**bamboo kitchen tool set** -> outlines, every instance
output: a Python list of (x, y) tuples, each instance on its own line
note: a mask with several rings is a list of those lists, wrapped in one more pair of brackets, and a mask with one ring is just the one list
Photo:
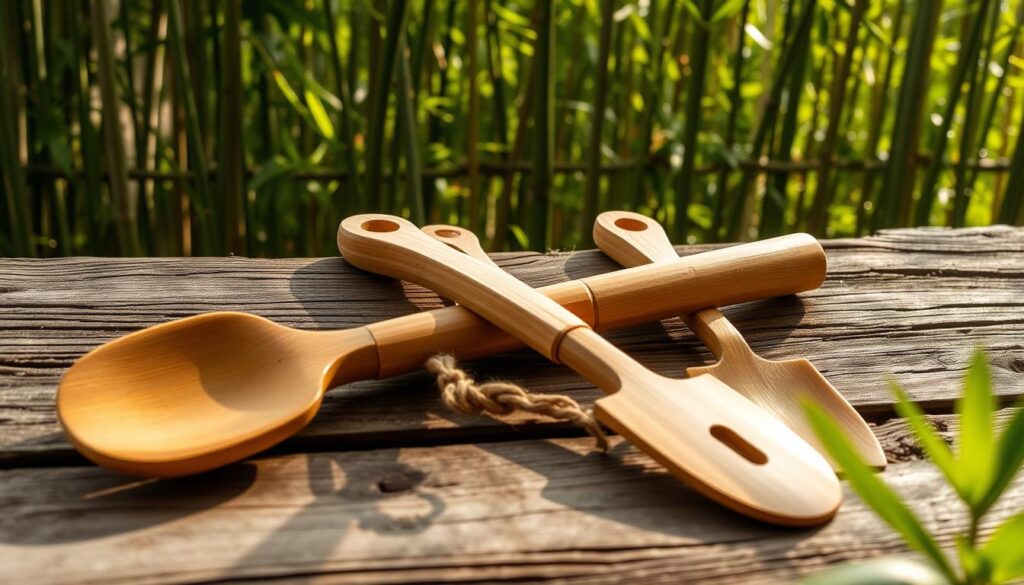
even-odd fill
[[(327, 389), (358, 380), (385, 377), (421, 368), (427, 358), (442, 351), (468, 360), (528, 345), (553, 361), (570, 366), (608, 394), (595, 402), (595, 416), (703, 494), (747, 516), (782, 525), (804, 526), (825, 523), (835, 512), (841, 500), (840, 484), (805, 423), (799, 400), (813, 399), (830, 411), (867, 461), (880, 468), (886, 461), (865, 422), (807, 361), (769, 362), (756, 356), (715, 307), (810, 290), (820, 285), (825, 275), (824, 251), (811, 236), (796, 234), (679, 258), (657, 224), (642, 216), (609, 211), (595, 224), (595, 242), (627, 269), (534, 290), (487, 261), (472, 233), (449, 226), (431, 226), (422, 231), (401, 218), (366, 213), (343, 220), (337, 240), (345, 260), (360, 268), (425, 286), (461, 304), (340, 331), (299, 331), (246, 313), (209, 313), (154, 326), (107, 343), (82, 357), (64, 375), (57, 393), (58, 415), (69, 439), (86, 457), (111, 468), (136, 475), (168, 477), (197, 473), (243, 459), (293, 435), (313, 418)], [(595, 333), (671, 317), (680, 313), (720, 361), (711, 367), (688, 369), (688, 379), (669, 379), (650, 372)]]

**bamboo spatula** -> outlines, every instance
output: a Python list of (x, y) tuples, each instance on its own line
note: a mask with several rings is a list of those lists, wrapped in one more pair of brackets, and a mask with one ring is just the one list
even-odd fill
[[(775, 361), (764, 359), (753, 352), (740, 333), (717, 308), (707, 308), (681, 317), (719, 360), (713, 365), (686, 368), (688, 377), (709, 374), (722, 381), (783, 421), (786, 425), (828, 458), (826, 451), (820, 444), (804, 414), (800, 400), (811, 399), (821, 405), (830, 413), (846, 436), (855, 446), (868, 464), (883, 469), (886, 464), (885, 455), (877, 439), (863, 419), (807, 359), (798, 359)], [(594, 239), (601, 250), (625, 267), (677, 260), (679, 256), (661, 226), (653, 220), (640, 214), (622, 211), (611, 211), (600, 214), (594, 226)]]
[(517, 337), (553, 361), (568, 365), (610, 395), (595, 401), (595, 416), (649, 454), (667, 469), (709, 497), (741, 513), (767, 522), (796, 526), (818, 525), (833, 517), (843, 496), (837, 479), (825, 459), (787, 427), (712, 376), (700, 376), (686, 380), (671, 380), (648, 371), (594, 332), (582, 320), (507, 273), (438, 242), (402, 218), (367, 213), (345, 219), (339, 228), (338, 243), (345, 260), (362, 269), (424, 285), (455, 301)]

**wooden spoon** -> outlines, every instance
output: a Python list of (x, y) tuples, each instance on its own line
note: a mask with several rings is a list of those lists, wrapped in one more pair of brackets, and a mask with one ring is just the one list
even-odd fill
[[(686, 368), (687, 376), (709, 374), (719, 379), (777, 417), (831, 461), (806, 419), (800, 400), (810, 398), (823, 406), (831, 415), (868, 464), (883, 469), (886, 464), (885, 455), (877, 439), (864, 420), (807, 359), (768, 361), (755, 354), (738, 331), (717, 308), (707, 308), (681, 317), (719, 360), (713, 365)], [(661, 262), (673, 262), (679, 257), (661, 226), (648, 217), (632, 212), (613, 211), (600, 214), (594, 226), (594, 239), (601, 250), (624, 266), (629, 267)]]
[[(423, 312), (343, 331), (302, 331), (284, 327), (254, 315), (226, 312), (205, 314), (154, 326), (107, 343), (79, 359), (63, 376), (57, 392), (57, 412), (69, 440), (87, 457), (102, 465), (130, 474), (165, 477), (196, 473), (234, 462), (274, 445), (302, 428), (314, 416), (327, 389), (353, 381), (390, 376), (422, 368), (426, 359), (442, 350), (467, 360), (519, 348), (522, 343), (461, 306)], [(615, 328), (663, 318), (710, 304), (725, 305), (816, 288), (824, 277), (823, 254), (813, 239), (784, 237), (753, 247), (738, 247), (687, 257), (670, 266), (647, 266), (544, 287), (543, 292), (596, 328)], [(786, 273), (783, 267), (794, 261), (805, 268), (798, 278)], [(630, 301), (642, 294), (647, 303)]]
[[(570, 366), (610, 395), (596, 400), (594, 415), (704, 494), (741, 513), (767, 522), (797, 526), (817, 525), (830, 519), (840, 504), (842, 494), (838, 480), (822, 456), (780, 422), (712, 376), (678, 380), (662, 377), (642, 367), (597, 334), (581, 319), (507, 273), (438, 242), (399, 217), (365, 213), (343, 220), (337, 239), (345, 259), (363, 269), (425, 285), (471, 309), (556, 362)], [(633, 301), (643, 304), (646, 299), (637, 295)]]

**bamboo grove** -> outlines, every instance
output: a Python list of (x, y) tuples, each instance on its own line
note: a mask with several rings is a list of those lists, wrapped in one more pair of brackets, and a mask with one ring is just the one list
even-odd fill
[(1018, 0), (417, 0), (14, 0), (0, 3), (0, 254), (9, 256), (104, 255), (335, 255), (334, 234), (339, 218), (361, 210), (401, 214), (419, 223), (457, 223), (478, 231), (490, 250), (588, 247), (593, 216), (605, 209), (631, 209), (651, 214), (668, 226), (676, 242), (738, 241), (803, 230), (825, 237), (855, 236), (894, 226), (1020, 224), (1024, 219), (1024, 52), (1020, 38), (1024, 4)]

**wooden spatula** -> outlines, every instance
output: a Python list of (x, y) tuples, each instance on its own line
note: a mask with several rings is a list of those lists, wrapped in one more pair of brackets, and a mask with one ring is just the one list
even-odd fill
[(796, 526), (818, 525), (833, 517), (843, 496), (837, 478), (821, 455), (779, 421), (710, 375), (675, 381), (650, 372), (595, 333), (581, 319), (510, 275), (434, 240), (402, 218), (367, 213), (345, 219), (339, 228), (338, 245), (346, 260), (359, 268), (424, 285), (468, 308), (521, 340), (553, 361), (568, 365), (610, 395), (595, 402), (595, 416), (649, 454), (673, 473), (709, 497), (741, 513), (767, 522)]
[[(862, 418), (836, 389), (805, 359), (774, 361), (764, 359), (754, 353), (740, 333), (717, 308), (707, 308), (681, 317), (719, 360), (713, 365), (686, 368), (688, 377), (709, 374), (722, 381), (783, 421), (786, 425), (828, 458), (825, 450), (818, 441), (801, 407), (801, 400), (809, 398), (817, 402), (829, 411), (847, 437), (856, 447), (865, 461), (876, 468), (885, 468), (885, 455), (875, 436)], [(625, 267), (675, 260), (679, 257), (661, 226), (653, 220), (640, 214), (622, 211), (612, 211), (600, 214), (594, 226), (594, 239), (601, 250)]]

